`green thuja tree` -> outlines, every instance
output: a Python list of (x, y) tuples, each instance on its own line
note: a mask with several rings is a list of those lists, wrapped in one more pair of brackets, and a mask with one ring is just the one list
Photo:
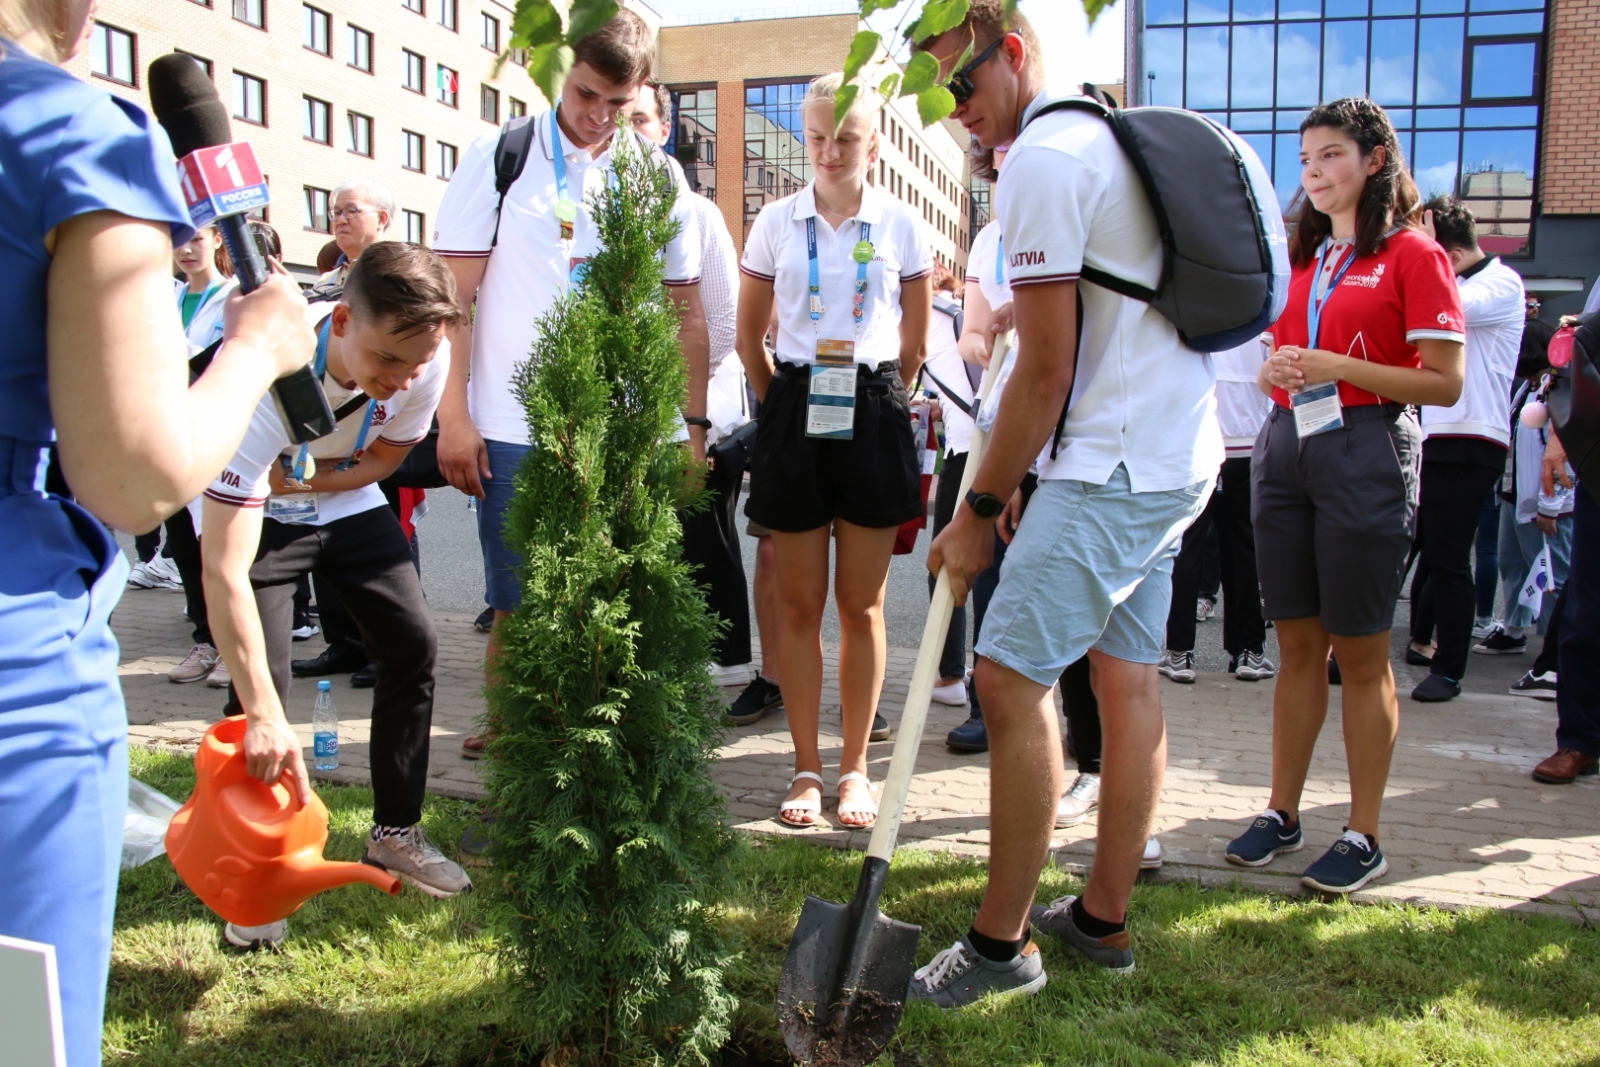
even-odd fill
[(664, 293), (661, 250), (674, 232), (672, 178), (628, 136), (619, 133), (614, 183), (590, 202), (605, 248), (590, 260), (584, 283), (540, 319), (534, 349), (515, 380), (535, 444), (517, 476), (505, 536), (524, 556), (521, 607), (506, 621), (487, 699), (494, 738), (485, 750), (488, 792), (497, 817), (493, 854), (521, 1010), (513, 1026), (527, 1050), (552, 1065), (706, 1063), (724, 1043), (734, 1001), (723, 983), (730, 957), (714, 923), (735, 843), (708, 771), (719, 730), (707, 668), (716, 626), (683, 563), (677, 507), (695, 495), (686, 448), (675, 441), (687, 385), (674, 310)]

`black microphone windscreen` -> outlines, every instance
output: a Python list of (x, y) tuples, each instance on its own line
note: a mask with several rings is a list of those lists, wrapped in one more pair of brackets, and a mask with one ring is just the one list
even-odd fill
[(230, 118), (212, 82), (201, 65), (190, 56), (176, 52), (158, 57), (149, 66), (148, 85), (153, 113), (167, 133), (176, 156), (182, 157), (199, 148), (228, 143), (232, 140)]

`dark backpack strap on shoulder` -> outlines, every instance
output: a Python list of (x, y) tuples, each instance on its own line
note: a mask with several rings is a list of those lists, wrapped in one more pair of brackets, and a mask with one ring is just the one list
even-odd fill
[(503, 126), (494, 154), (495, 187), (497, 195), (495, 229), (491, 244), (491, 249), (497, 246), (500, 218), (504, 202), (509, 190), (524, 170), (536, 130), (533, 117), (525, 115), (510, 120)]
[(948, 386), (944, 383), (924, 364), (919, 371), (919, 377), (924, 375), (930, 380), (943, 396), (969, 417), (973, 416), (973, 405), (965, 401)]
[(1057, 459), (1060, 440), (1071, 403), (1073, 389), (1075, 385), (1076, 370), (1081, 354), (1081, 341), (1083, 330), (1084, 308), (1082, 293), (1080, 288), (1076, 293), (1076, 310), (1074, 368), (1062, 406), (1061, 412), (1053, 435), (1050, 456), (1052, 460)]

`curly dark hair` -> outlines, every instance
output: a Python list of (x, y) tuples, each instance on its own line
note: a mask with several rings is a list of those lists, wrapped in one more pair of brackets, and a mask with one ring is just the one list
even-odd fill
[[(1384, 246), (1386, 234), (1397, 226), (1416, 227), (1420, 218), (1421, 196), (1405, 164), (1394, 126), (1384, 109), (1366, 97), (1348, 97), (1314, 107), (1300, 125), (1299, 133), (1315, 128), (1338, 129), (1357, 143), (1364, 160), (1380, 147), (1384, 149), (1384, 161), (1376, 173), (1368, 175), (1358, 208), (1354, 250), (1357, 257), (1374, 254)], [(1314, 208), (1302, 189), (1296, 195), (1287, 214), (1296, 219), (1290, 243), (1291, 262), (1300, 267), (1312, 261), (1325, 238), (1331, 233), (1331, 218)]]

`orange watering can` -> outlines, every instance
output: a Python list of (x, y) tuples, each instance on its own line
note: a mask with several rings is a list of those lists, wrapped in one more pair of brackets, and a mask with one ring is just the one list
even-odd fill
[(284, 782), (264, 783), (248, 775), (243, 748), (246, 720), (240, 715), (213, 725), (204, 735), (195, 759), (196, 787), (190, 798), (172, 819), (166, 835), (166, 847), (174, 868), (197, 896), (221, 917), (240, 926), (262, 926), (288, 917), (313, 895), (338, 886), (364, 881), (394, 896), (401, 890), (398, 878), (382, 869), (362, 863), (330, 862), (321, 857), (328, 835), (329, 812), (316, 794), (304, 805)]

